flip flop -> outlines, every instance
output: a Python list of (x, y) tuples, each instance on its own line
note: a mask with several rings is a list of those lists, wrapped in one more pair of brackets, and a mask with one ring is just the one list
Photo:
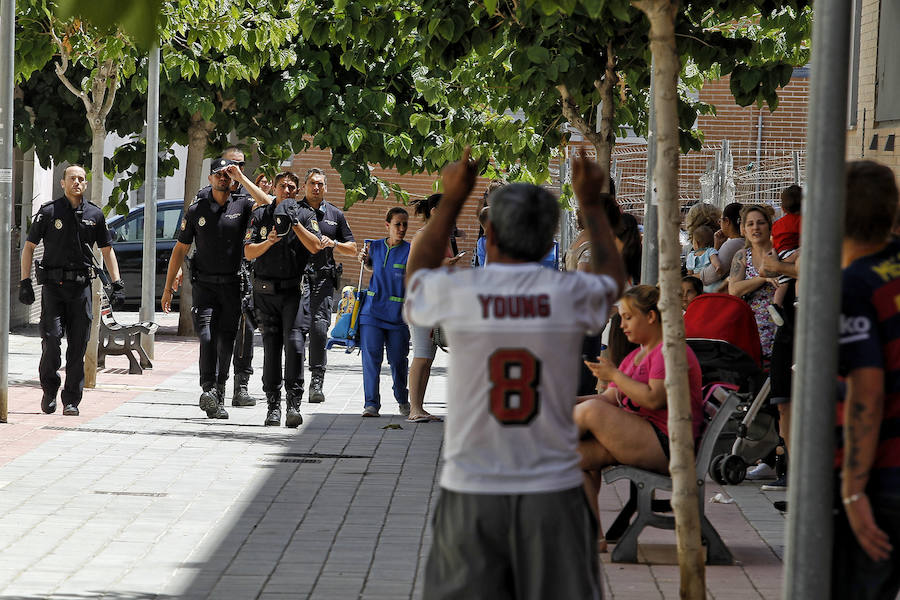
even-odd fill
[(407, 421), (411, 423), (418, 423), (439, 422), (443, 422), (443, 418), (433, 415), (424, 415), (419, 417), (411, 418), (407, 418)]

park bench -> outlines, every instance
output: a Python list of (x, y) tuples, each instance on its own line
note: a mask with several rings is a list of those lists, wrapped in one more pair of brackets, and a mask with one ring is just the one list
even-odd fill
[[(651, 527), (674, 530), (675, 526), (674, 515), (661, 513), (672, 512), (669, 500), (654, 498), (655, 490), (672, 491), (672, 481), (669, 475), (653, 472), (630, 466), (620, 465), (603, 470), (604, 482), (611, 483), (623, 479), (630, 480), (630, 498), (604, 536), (607, 540), (616, 544), (611, 556), (613, 562), (636, 563), (638, 553), (638, 537), (645, 527)], [(733, 565), (733, 557), (716, 530), (704, 514), (704, 504), (705, 480), (714, 456), (716, 441), (741, 400), (740, 394), (718, 385), (712, 394), (720, 402), (720, 407), (705, 429), (695, 459), (699, 511), (701, 522), (701, 537), (707, 549), (707, 565)]]
[(98, 368), (105, 368), (106, 355), (125, 355), (129, 359), (129, 374), (141, 374), (144, 369), (152, 369), (152, 362), (139, 342), (142, 334), (154, 334), (158, 328), (158, 324), (151, 322), (142, 322), (129, 325), (124, 325), (117, 322), (113, 313), (112, 307), (105, 291), (101, 287), (100, 322), (97, 361)]

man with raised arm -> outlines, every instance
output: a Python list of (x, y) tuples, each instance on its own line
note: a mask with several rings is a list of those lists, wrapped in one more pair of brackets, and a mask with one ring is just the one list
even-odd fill
[(545, 189), (529, 184), (508, 184), (492, 194), (486, 231), (488, 260), (485, 269), (439, 268), (450, 232), (474, 184), (478, 169), (466, 149), (461, 160), (444, 169), (441, 209), (414, 239), (407, 270), (407, 294), (404, 310), (407, 321), (424, 327), (441, 326), (454, 350), (450, 356), (442, 488), (434, 519), (434, 539), (426, 568), (424, 598), (601, 598), (596, 551), (596, 522), (585, 499), (577, 449), (577, 430), (573, 420), (582, 338), (587, 330), (600, 330), (626, 279), (610, 225), (620, 214), (613, 198), (600, 192), (607, 176), (599, 166), (576, 156), (573, 167), (573, 182), (593, 244), (593, 272), (565, 273), (542, 268), (539, 261), (550, 251), (559, 221), (558, 199)]
[[(198, 405), (210, 418), (227, 419), (228, 415), (224, 408), (224, 388), (227, 381), (241, 310), (240, 282), (238, 273), (243, 255), (243, 241), (255, 201), (249, 197), (232, 191), (232, 176), (239, 177), (244, 185), (249, 182), (237, 167), (229, 171), (229, 166), (237, 164), (233, 160), (218, 158), (212, 161), (209, 177), (210, 186), (199, 191), (196, 199), (188, 208), (182, 220), (176, 244), (170, 258), (161, 304), (164, 313), (170, 311), (176, 276), (193, 242), (197, 248), (190, 271), (193, 288), (193, 302), (192, 313), (195, 329), (200, 341), (199, 371), (202, 391)], [(267, 196), (257, 199), (260, 204), (269, 204), (272, 200)]]

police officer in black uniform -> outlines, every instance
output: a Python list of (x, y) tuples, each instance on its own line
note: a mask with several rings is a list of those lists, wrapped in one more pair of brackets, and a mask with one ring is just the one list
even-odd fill
[(334, 289), (340, 284), (341, 267), (335, 261), (334, 252), (356, 258), (358, 250), (351, 230), (342, 211), (324, 199), (327, 188), (326, 172), (318, 168), (312, 168), (307, 171), (304, 186), (305, 198), (300, 202), (315, 211), (319, 227), (326, 249), (312, 257), (307, 267), (306, 274), (307, 285), (304, 291), (304, 303), (310, 316), (309, 337), (309, 364), (311, 375), (309, 403), (324, 402), (323, 384), (327, 361), (325, 346), (332, 317)]
[[(309, 208), (300, 206), (293, 198), (299, 186), (299, 178), (292, 172), (282, 172), (274, 178), (275, 203), (254, 210), (245, 238), (244, 254), (247, 259), (254, 260), (253, 271), (254, 307), (262, 333), (264, 352), (263, 382), (268, 408), (264, 424), (268, 426), (279, 426), (281, 417), (280, 405), (282, 380), (286, 389), (286, 427), (294, 428), (302, 423), (300, 404), (303, 393), (303, 367), (305, 343), (304, 316), (301, 305), (300, 284), (309, 257), (324, 248), (319, 235), (315, 213)], [(255, 198), (265, 193), (251, 183), (246, 187)], [(282, 379), (282, 353), (285, 357), (284, 375)]]
[[(124, 303), (124, 284), (121, 280), (115, 254), (110, 244), (111, 239), (102, 210), (84, 198), (87, 182), (85, 169), (77, 164), (65, 168), (61, 184), (65, 196), (42, 206), (34, 217), (21, 257), (21, 274), (30, 275), (35, 246), (43, 240), (44, 244), (43, 260), (36, 266), (36, 281), (43, 285), (42, 308), (39, 329), (42, 339), (42, 352), (39, 368), (39, 376), (43, 393), (41, 408), (44, 413), (50, 414), (56, 412), (56, 395), (62, 381), (57, 372), (61, 364), (61, 338), (65, 333), (67, 340), (65, 384), (61, 394), (64, 415), (78, 415), (84, 384), (84, 356), (89, 338), (92, 316), (91, 279), (95, 273), (92, 249), (95, 242), (100, 249), (112, 279), (111, 303), (116, 307)], [(19, 300), (28, 306), (36, 300), (30, 276), (20, 281)]]
[[(180, 227), (177, 242), (171, 255), (161, 302), (164, 312), (170, 312), (175, 278), (192, 243), (196, 243), (196, 252), (191, 265), (190, 274), (193, 287), (193, 302), (192, 311), (194, 326), (200, 341), (199, 371), (202, 391), (199, 404), (209, 418), (228, 419), (228, 414), (224, 408), (224, 388), (226, 383), (241, 311), (240, 285), (238, 275), (242, 257), (243, 240), (254, 202), (250, 197), (240, 195), (236, 196), (231, 191), (232, 177), (245, 179), (233, 160), (218, 158), (212, 161), (209, 179), (210, 187), (199, 191), (195, 201), (186, 211)], [(259, 203), (267, 205), (270, 201), (266, 196)]]
[[(256, 327), (253, 322), (252, 309), (252, 298), (251, 271), (250, 262), (243, 259), (239, 273), (241, 284), (242, 310), (235, 342), (232, 365), (233, 365), (234, 383), (231, 405), (237, 407), (247, 407), (256, 405), (256, 400), (248, 393), (248, 384), (253, 372), (252, 364), (254, 331)], [(245, 161), (245, 156), (242, 150), (236, 146), (230, 146), (222, 152), (221, 157), (235, 162), (242, 172)], [(237, 181), (233, 177), (232, 190), (233, 195), (249, 195), (248, 191)]]

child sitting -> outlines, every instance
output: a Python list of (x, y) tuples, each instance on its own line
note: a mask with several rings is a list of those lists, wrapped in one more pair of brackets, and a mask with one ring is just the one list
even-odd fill
[(687, 275), (698, 275), (703, 268), (711, 264), (718, 270), (722, 268), (719, 260), (717, 250), (713, 247), (714, 233), (709, 226), (703, 225), (694, 229), (692, 236), (693, 251), (688, 253), (686, 260)]
[(703, 293), (703, 286), (702, 282), (699, 278), (692, 276), (684, 276), (681, 281), (682, 295), (682, 307), (685, 312), (690, 303), (698, 296)]

